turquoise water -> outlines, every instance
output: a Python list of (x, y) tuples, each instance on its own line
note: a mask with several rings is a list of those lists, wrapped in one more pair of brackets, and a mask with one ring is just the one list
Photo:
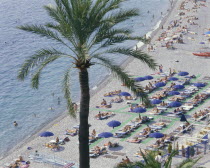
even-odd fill
[[(29, 137), (48, 122), (61, 114), (65, 109), (65, 102), (62, 95), (61, 86), (62, 75), (67, 66), (66, 60), (60, 60), (50, 65), (43, 71), (40, 82), (40, 86), (38, 90), (31, 89), (29, 78), (24, 82), (17, 81), (17, 73), (20, 66), (26, 58), (34, 53), (38, 49), (52, 45), (62, 49), (62, 47), (44, 38), (40, 38), (32, 34), (27, 33), (20, 30), (16, 29), (17, 26), (25, 24), (31, 24), (44, 23), (50, 20), (42, 6), (53, 2), (49, 0), (35, 0), (31, 1), (27, 0), (0, 0), (0, 12), (1, 16), (0, 23), (0, 100), (0, 140), (0, 156), (2, 156), (11, 148), (23, 139)], [(135, 30), (134, 35), (143, 35), (152, 29), (161, 18), (161, 12), (165, 15), (169, 5), (168, 0), (128, 0), (123, 4), (122, 8), (130, 8), (134, 7), (139, 8), (141, 12), (141, 16), (126, 22), (121, 26), (130, 26)], [(92, 89), (95, 86), (109, 73), (104, 67), (94, 66), (90, 71), (90, 85)], [(72, 94), (74, 102), (79, 100), (78, 76), (75, 70), (72, 74)], [(126, 57), (117, 57), (120, 64)], [(14, 128), (13, 121), (17, 121), (19, 125), (17, 128)], [(61, 105), (57, 104), (58, 96), (61, 100)], [(125, 45), (133, 46), (136, 44), (134, 43), (128, 43)], [(54, 107), (54, 111), (49, 110), (50, 107)]]

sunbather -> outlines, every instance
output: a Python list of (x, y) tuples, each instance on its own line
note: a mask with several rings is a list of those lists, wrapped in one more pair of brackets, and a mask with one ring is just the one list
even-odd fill
[(94, 128), (91, 134), (93, 137), (96, 137), (96, 132)]
[(119, 144), (117, 143), (111, 143), (109, 140), (109, 142), (104, 144), (105, 148), (106, 146), (110, 148), (119, 146)]
[(136, 143), (140, 143), (141, 141), (142, 140), (137, 137), (132, 138), (134, 139), (130, 139), (126, 140), (127, 142)]
[(103, 102), (102, 100), (101, 105), (107, 105), (107, 103), (105, 99), (103, 99)]

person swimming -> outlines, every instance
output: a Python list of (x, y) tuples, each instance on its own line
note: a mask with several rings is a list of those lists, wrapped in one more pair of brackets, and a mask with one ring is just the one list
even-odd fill
[(13, 123), (13, 124), (15, 127), (19, 125), (18, 124), (15, 120)]

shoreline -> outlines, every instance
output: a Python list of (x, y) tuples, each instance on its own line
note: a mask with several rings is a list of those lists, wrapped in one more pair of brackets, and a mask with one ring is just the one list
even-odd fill
[[(35, 139), (40, 132), (45, 131), (50, 128), (57, 123), (63, 119), (69, 116), (65, 110), (64, 112), (61, 112), (57, 117), (56, 115), (54, 119), (47, 121), (47, 123), (45, 123), (41, 124), (35, 132), (29, 137), (25, 138), (15, 146), (8, 150), (8, 152), (3, 155), (0, 159), (1, 160), (5, 159), (7, 157), (12, 153), (9, 152), (17, 150), (23, 147), (24, 147), (25, 144), (30, 142)], [(171, 9), (170, 7), (171, 7), (169, 3), (170, 12), (169, 10), (166, 15), (161, 18), (152, 29), (153, 30), (148, 31), (146, 34), (150, 33), (151, 40), (155, 40), (153, 38), (157, 35), (160, 30), (162, 25), (164, 25), (167, 20), (176, 6), (176, 5), (179, 0), (175, 0)], [(96, 85), (92, 88), (90, 88), (90, 98), (91, 98), (99, 92), (108, 84), (113, 80), (112, 75), (112, 73), (109, 73)], [(136, 58), (130, 57), (129, 57), (125, 59), (125, 60), (121, 62), (121, 66), (123, 70), (124, 69)], [(143, 51), (147, 45), (147, 44), (144, 43), (141, 47), (138, 47), (138, 50), (142, 50)], [(156, 25), (160, 22), (159, 26)], [(135, 44), (137, 44), (142, 41), (140, 41)], [(79, 118), (77, 118), (73, 120), (77, 120)], [(158, 27), (155, 29), (153, 29), (153, 28)], [(96, 86), (96, 89), (92, 89), (95, 88)]]

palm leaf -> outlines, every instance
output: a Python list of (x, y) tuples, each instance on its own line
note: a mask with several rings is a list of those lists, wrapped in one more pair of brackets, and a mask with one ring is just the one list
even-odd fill
[(198, 161), (199, 160), (202, 158), (200, 156), (199, 158), (194, 160), (192, 159), (187, 159), (181, 162), (181, 164), (180, 162), (178, 166), (175, 167), (178, 168), (192, 168)]
[(111, 53), (112, 54), (117, 53), (125, 55), (134, 57), (134, 58), (138, 59), (144, 63), (146, 63), (151, 69), (155, 70), (157, 66), (157, 65), (152, 57), (145, 53), (144, 53), (141, 51), (128, 48), (124, 48), (116, 47), (118, 48), (114, 48), (107, 51), (107, 53)]
[(76, 116), (76, 112), (75, 112), (71, 98), (70, 85), (70, 73), (71, 67), (67, 69), (64, 75), (63, 82), (63, 88), (64, 96), (67, 102), (67, 109), (70, 115), (75, 118)]
[[(47, 59), (55, 55), (60, 55), (58, 56), (66, 55), (66, 54), (59, 51), (55, 49), (42, 49), (37, 51), (36, 52), (36, 53), (30, 57), (28, 58), (30, 59), (25, 60), (24, 64), (21, 67), (18, 73), (18, 79), (23, 80), (25, 79), (29, 72), (31, 70), (39, 64), (46, 60)], [(69, 56), (72, 58), (74, 57)]]
[(32, 88), (38, 89), (40, 76), (41, 72), (43, 69), (44, 68), (50, 63), (61, 57), (62, 56), (58, 56), (57, 55), (50, 57), (43, 62), (42, 62), (40, 66), (33, 76), (32, 75), (31, 84)]
[(64, 41), (60, 38), (58, 34), (45, 27), (41, 25), (32, 25), (34, 24), (30, 25), (18, 26), (19, 29), (29, 32), (40, 35), (42, 37), (47, 37), (47, 38), (55, 40), (60, 43), (66, 46), (67, 46)]

